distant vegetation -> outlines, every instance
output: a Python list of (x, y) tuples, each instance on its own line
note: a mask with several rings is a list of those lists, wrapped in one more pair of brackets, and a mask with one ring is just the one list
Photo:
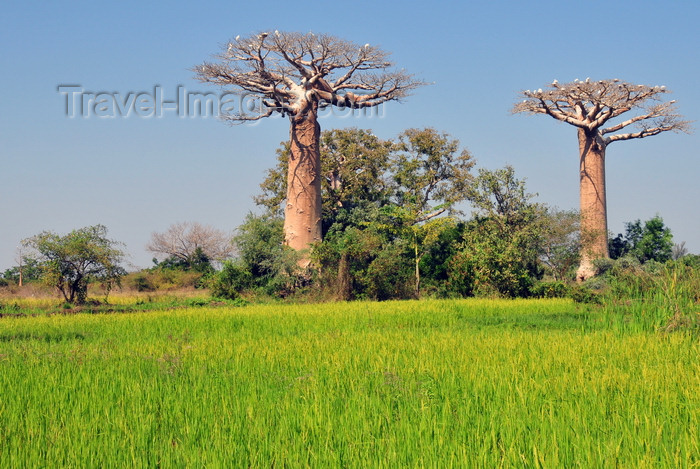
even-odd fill
[[(674, 246), (672, 234), (660, 216), (628, 223), (625, 232), (609, 239), (611, 258), (595, 261), (597, 276), (583, 284), (573, 282), (581, 245), (579, 214), (539, 204), (511, 167), (493, 170), (474, 168), (473, 157), (448, 135), (431, 129), (409, 129), (395, 141), (383, 141), (364, 129), (344, 129), (321, 133), (323, 210), (322, 215), (323, 239), (308, 253), (301, 253), (284, 245), (282, 209), (284, 205), (289, 144), (283, 144), (278, 151), (278, 165), (268, 171), (256, 201), (265, 211), (259, 215), (249, 214), (233, 236), (197, 223), (176, 223), (162, 233), (154, 232), (148, 247), (156, 256), (153, 267), (126, 275), (119, 263), (124, 254), (117, 242), (107, 238), (105, 226), (86, 227), (63, 236), (46, 232), (25, 241), (19, 265), (6, 270), (0, 278), (5, 297), (12, 298), (41, 285), (60, 291), (68, 309), (86, 302), (88, 285), (96, 298), (105, 303), (113, 287), (125, 293), (159, 295), (188, 290), (224, 300), (310, 302), (341, 300), (372, 300), (481, 297), (496, 298), (569, 297), (579, 302), (613, 305), (652, 304), (666, 297), (664, 306), (654, 308), (653, 320), (649, 314), (634, 313), (648, 327), (697, 327), (697, 299), (698, 255), (689, 254), (682, 243)], [(25, 286), (18, 289), (20, 273)]]

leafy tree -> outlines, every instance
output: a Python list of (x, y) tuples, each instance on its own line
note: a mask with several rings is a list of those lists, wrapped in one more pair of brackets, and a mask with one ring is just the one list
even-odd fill
[(127, 272), (119, 265), (125, 255), (119, 247), (121, 243), (107, 238), (107, 228), (102, 225), (96, 225), (75, 230), (64, 236), (46, 231), (24, 241), (25, 245), (34, 249), (41, 264), (43, 280), (60, 291), (66, 301), (70, 303), (83, 304), (87, 297), (88, 283), (95, 281), (103, 282), (109, 291), (114, 284), (119, 285), (120, 278)]
[(249, 288), (253, 285), (253, 279), (249, 270), (241, 262), (226, 261), (223, 266), (220, 272), (215, 275), (211, 283), (211, 295), (218, 298), (234, 299), (238, 298), (241, 292)]
[(303, 283), (306, 276), (304, 272), (300, 272), (298, 266), (299, 256), (297, 252), (283, 244), (283, 222), (280, 218), (267, 215), (257, 216), (251, 213), (247, 215), (243, 224), (239, 226), (233, 240), (238, 253), (237, 263), (229, 264), (229, 271), (222, 274), (241, 279), (247, 278), (244, 274), (233, 273), (232, 268), (242, 269), (250, 273), (250, 286), (263, 289), (268, 294), (288, 295)]
[(38, 260), (26, 255), (22, 255), (21, 267), (18, 265), (5, 270), (2, 275), (2, 278), (17, 285), (21, 285), (20, 278), (24, 282), (30, 282), (40, 280), (42, 271), (41, 266)]
[(671, 259), (673, 247), (672, 234), (670, 229), (664, 225), (662, 218), (657, 215), (645, 223), (641, 238), (634, 247), (633, 252), (641, 262), (646, 262), (650, 260), (654, 260), (660, 262), (664, 262)]
[(467, 150), (459, 151), (459, 141), (444, 133), (440, 133), (431, 128), (423, 129), (408, 129), (401, 134), (390, 162), (389, 175), (392, 182), (392, 198), (403, 225), (410, 231), (414, 256), (415, 296), (420, 296), (420, 265), (422, 257), (427, 253), (433, 243), (437, 241), (441, 232), (449, 229), (457, 223), (452, 219), (436, 219), (443, 214), (453, 212), (455, 204), (467, 198), (468, 189), (473, 180), (471, 170), (474, 165), (472, 157)]
[(210, 258), (204, 252), (201, 247), (196, 247), (192, 255), (185, 259), (175, 256), (170, 256), (166, 258), (160, 263), (157, 258), (153, 259), (156, 268), (163, 270), (173, 270), (190, 271), (205, 274), (210, 274), (215, 271)]
[(358, 208), (351, 211), (348, 218), (352, 221), (346, 225), (337, 224), (329, 231), (325, 239), (314, 250), (314, 258), (319, 268), (318, 280), (321, 285), (329, 286), (334, 292), (334, 296), (342, 301), (357, 298), (370, 298), (378, 300), (405, 298), (413, 296), (413, 291), (408, 282), (411, 275), (411, 261), (409, 245), (406, 240), (400, 237), (401, 232), (391, 210), (392, 206), (371, 208), (367, 210)]
[(672, 258), (674, 245), (672, 240), (673, 238), (671, 230), (665, 226), (662, 218), (658, 215), (643, 223), (639, 219), (625, 224), (626, 230), (625, 235), (619, 234), (614, 238), (610, 240), (610, 246), (611, 258), (616, 259), (623, 257), (626, 255), (632, 255), (642, 263), (652, 260), (659, 262), (664, 262)]
[(574, 210), (548, 209), (544, 212), (540, 259), (557, 282), (573, 276), (573, 269), (579, 263), (580, 251), (580, 214)]
[(392, 71), (387, 52), (368, 44), (364, 46), (328, 35), (301, 34), (276, 31), (272, 34), (265, 32), (247, 37), (238, 36), (227, 44), (215, 63), (206, 62), (194, 69), (200, 81), (221, 86), (228, 86), (245, 93), (248, 98), (257, 98), (259, 105), (257, 112), (247, 113), (243, 110), (229, 117), (232, 121), (241, 122), (263, 119), (277, 113), (290, 118), (290, 144), (284, 226), (285, 244), (298, 251), (307, 249), (309, 245), (321, 240), (321, 166), (319, 109), (329, 106), (354, 109), (370, 108), (408, 96), (412, 90), (424, 84), (403, 71)]
[[(512, 111), (516, 113), (543, 114), (575, 126), (578, 132), (580, 171), (580, 201), (582, 242), (580, 266), (577, 273), (577, 279), (584, 280), (594, 275), (596, 270), (593, 264), (594, 259), (609, 257), (608, 247), (607, 210), (605, 179), (605, 158), (607, 147), (614, 142), (649, 137), (666, 131), (689, 132), (690, 126), (676, 111), (674, 101), (660, 102), (661, 95), (668, 92), (664, 86), (637, 85), (620, 81), (616, 79), (596, 81), (587, 80), (560, 84), (555, 80), (547, 89), (521, 92), (522, 101), (516, 104)], [(612, 120), (633, 111), (640, 111), (625, 120), (604, 127)], [(639, 126), (636, 131), (629, 130), (632, 125)]]
[(513, 168), (509, 166), (492, 172), (481, 168), (470, 193), (470, 201), (476, 209), (474, 219), (467, 224), (461, 249), (451, 264), (450, 281), (455, 291), (467, 295), (474, 293), (485, 294), (497, 294), (509, 297), (527, 296), (533, 283), (541, 274), (538, 259), (543, 232), (543, 207), (530, 201), (535, 195), (526, 193), (524, 181), (516, 179)]
[(459, 141), (451, 138), (448, 134), (439, 132), (431, 128), (423, 129), (408, 129), (400, 135), (390, 162), (389, 175), (392, 182), (392, 198), (396, 205), (408, 208), (413, 216), (412, 224), (418, 224), (453, 210), (456, 203), (463, 201), (467, 196), (467, 190), (473, 180), (471, 170), (475, 164), (470, 153), (466, 150), (459, 151)]

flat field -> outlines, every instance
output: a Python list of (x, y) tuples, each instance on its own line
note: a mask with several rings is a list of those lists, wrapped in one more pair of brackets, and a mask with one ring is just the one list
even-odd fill
[(0, 318), (0, 467), (585, 467), (700, 467), (700, 347), (696, 336), (680, 333), (621, 332), (609, 329), (597, 315), (566, 300), (431, 300), (398, 302), (191, 308), (128, 314), (83, 314)]

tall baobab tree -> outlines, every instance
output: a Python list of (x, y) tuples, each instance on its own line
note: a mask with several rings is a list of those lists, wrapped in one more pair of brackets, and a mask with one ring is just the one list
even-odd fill
[[(584, 280), (596, 274), (592, 260), (608, 257), (608, 239), (605, 176), (605, 157), (607, 146), (613, 142), (647, 137), (668, 131), (689, 132), (690, 126), (676, 111), (674, 101), (662, 102), (660, 96), (668, 92), (664, 86), (635, 85), (615, 79), (611, 80), (592, 81), (587, 78), (584, 82), (577, 79), (570, 83), (560, 84), (556, 80), (546, 89), (528, 90), (521, 92), (522, 101), (516, 104), (513, 109), (514, 113), (544, 114), (577, 127), (578, 132), (580, 167), (581, 260), (576, 279)], [(631, 111), (631, 118), (604, 127), (609, 121)]]
[(249, 102), (258, 102), (257, 112), (243, 109), (225, 117), (234, 122), (246, 122), (280, 114), (290, 118), (290, 153), (288, 169), (284, 230), (286, 244), (297, 250), (303, 250), (313, 243), (321, 240), (321, 183), (318, 112), (328, 106), (356, 109), (368, 108), (405, 97), (415, 88), (424, 84), (405, 72), (392, 70), (393, 64), (388, 61), (388, 53), (369, 44), (360, 45), (328, 35), (305, 34), (274, 31), (270, 33), (265, 32), (246, 37), (238, 36), (225, 45), (216, 63), (206, 62), (193, 69), (200, 81), (234, 89), (244, 94)]

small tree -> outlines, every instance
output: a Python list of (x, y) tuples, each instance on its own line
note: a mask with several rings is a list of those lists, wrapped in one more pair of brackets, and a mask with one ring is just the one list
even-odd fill
[(670, 229), (666, 227), (661, 217), (658, 215), (643, 223), (639, 220), (625, 224), (626, 230), (625, 236), (619, 234), (614, 238), (610, 240), (611, 258), (616, 259), (628, 255), (634, 256), (642, 263), (652, 260), (659, 262), (663, 262), (672, 259), (674, 247), (672, 234)]
[(174, 267), (181, 267), (185, 270), (193, 269), (199, 271), (207, 270), (206, 267), (211, 261), (222, 262), (226, 259), (230, 258), (233, 252), (233, 247), (231, 243), (231, 237), (224, 232), (210, 226), (202, 225), (196, 222), (185, 222), (171, 225), (164, 233), (152, 232), (151, 239), (146, 248), (162, 259), (171, 259), (167, 262)]
[[(547, 89), (527, 90), (521, 93), (522, 101), (514, 106), (513, 113), (544, 114), (574, 126), (578, 129), (580, 168), (580, 200), (582, 245), (580, 266), (577, 273), (577, 279), (584, 280), (596, 274), (593, 259), (609, 257), (608, 245), (607, 210), (605, 179), (605, 158), (607, 146), (613, 142), (648, 137), (667, 131), (688, 132), (690, 127), (675, 110), (674, 101), (660, 102), (660, 96), (668, 92), (664, 86), (635, 85), (614, 79), (597, 81), (586, 80), (560, 84), (555, 80)], [(623, 121), (604, 127), (610, 121), (629, 112), (638, 110), (639, 113)], [(639, 126), (636, 131), (627, 131), (631, 125)]]
[(527, 296), (534, 281), (540, 274), (538, 259), (543, 231), (543, 207), (530, 201), (535, 195), (526, 193), (524, 181), (516, 179), (513, 168), (509, 166), (495, 171), (480, 169), (469, 198), (476, 210), (474, 219), (466, 225), (462, 250), (452, 259), (451, 282), (458, 293), (469, 295), (473, 293), (490, 294), (494, 293), (508, 297)]
[(397, 214), (407, 228), (411, 231), (411, 235), (414, 258), (415, 296), (420, 296), (420, 263), (422, 258), (439, 238), (441, 233), (457, 224), (454, 220), (436, 218), (446, 213), (454, 212), (454, 205), (466, 199), (473, 177), (470, 171), (475, 164), (470, 153), (466, 150), (459, 151), (459, 141), (444, 133), (440, 133), (430, 127), (423, 129), (408, 129), (401, 134), (395, 152), (392, 157), (389, 169), (393, 187), (393, 198), (397, 208)]
[(298, 259), (298, 253), (283, 244), (283, 223), (281, 219), (273, 216), (257, 216), (251, 213), (246, 216), (244, 223), (238, 227), (233, 242), (237, 249), (238, 257), (235, 264), (229, 264), (229, 268), (222, 275), (229, 275), (233, 278), (232, 268), (243, 270), (249, 273), (249, 277), (241, 274), (238, 279), (250, 278), (250, 286), (262, 289), (269, 294), (278, 294), (284, 296), (293, 292), (301, 283), (303, 279), (297, 265)]
[(541, 244), (540, 259), (556, 281), (560, 281), (573, 278), (574, 270), (580, 259), (580, 215), (578, 211), (570, 210), (547, 209), (544, 215), (543, 235)]
[(200, 81), (239, 90), (249, 98), (257, 98), (259, 104), (257, 112), (247, 113), (242, 111), (227, 117), (234, 122), (257, 120), (277, 114), (290, 117), (290, 155), (288, 163), (287, 192), (284, 223), (285, 243), (296, 250), (305, 250), (311, 244), (321, 240), (321, 175), (319, 110), (328, 106), (355, 109), (371, 108), (386, 102), (403, 98), (422, 83), (403, 71), (391, 71), (392, 63), (388, 61), (388, 53), (369, 44), (361, 45), (332, 36), (274, 31), (270, 33), (265, 32), (247, 37), (238, 36), (227, 44), (215, 63), (206, 62), (194, 69)]
[(42, 265), (42, 278), (48, 284), (57, 288), (68, 303), (85, 304), (89, 282), (97, 280), (106, 283), (108, 292), (114, 284), (119, 284), (120, 278), (127, 272), (118, 264), (123, 260), (124, 254), (118, 247), (122, 244), (107, 238), (107, 228), (102, 225), (96, 225), (75, 230), (64, 236), (46, 231), (24, 241), (25, 245), (35, 250)]

